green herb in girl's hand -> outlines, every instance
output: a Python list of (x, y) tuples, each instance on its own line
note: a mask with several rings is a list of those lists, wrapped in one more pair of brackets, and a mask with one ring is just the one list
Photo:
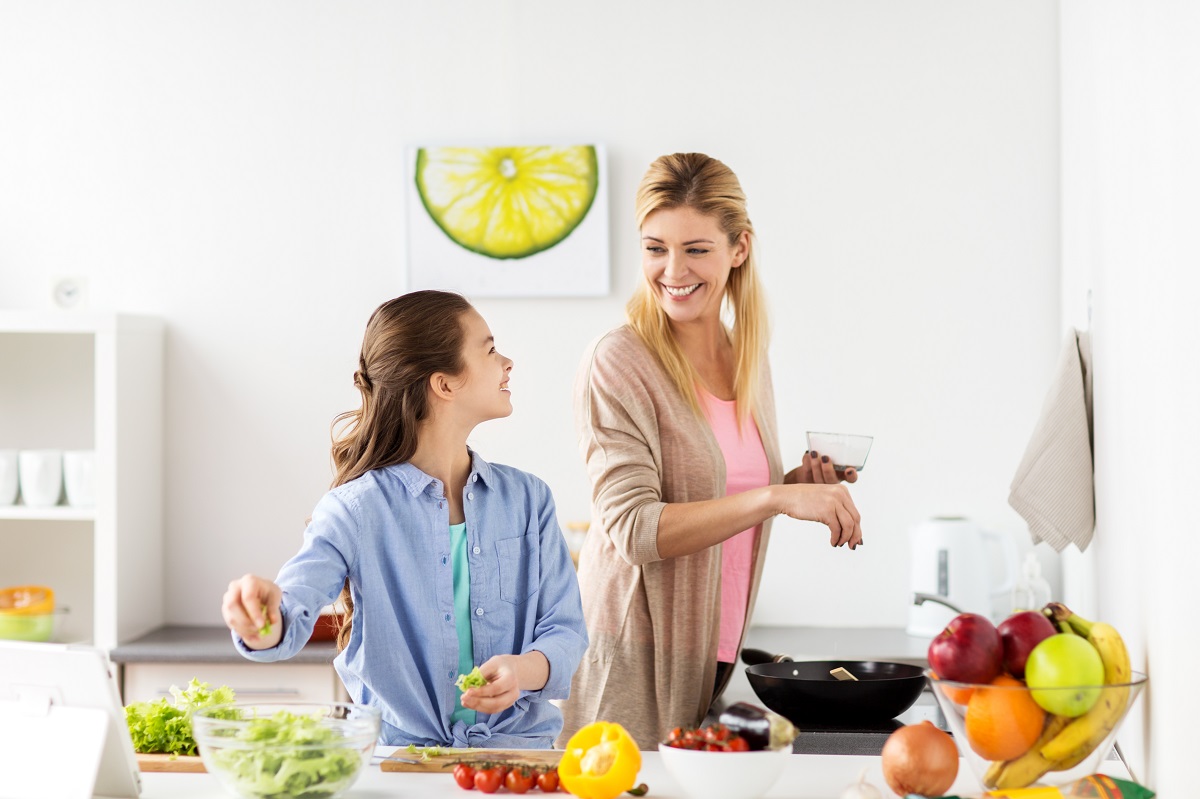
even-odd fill
[(488, 681), (483, 677), (478, 666), (475, 666), (469, 674), (460, 674), (457, 678), (455, 684), (460, 690), (465, 692), (468, 688), (479, 687), (486, 685)]
[(262, 614), (265, 622), (258, 632), (259, 637), (264, 638), (271, 634), (272, 628), (268, 607), (265, 605), (262, 606)]

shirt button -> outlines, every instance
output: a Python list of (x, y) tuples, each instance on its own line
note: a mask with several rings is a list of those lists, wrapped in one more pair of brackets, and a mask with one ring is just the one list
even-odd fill
[(472, 550), (474, 554), (478, 555), (481, 551), (480, 547), (476, 546)]
[(484, 613), (484, 609), (480, 607), (475, 610), (477, 616), (482, 616)]
[(443, 503), (441, 502), (438, 503), (438, 508), (441, 509), (443, 508)]
[(448, 676), (450, 679), (454, 679), (455, 675), (454, 671), (448, 671)]
[(446, 565), (447, 563), (447, 558), (443, 556), (442, 561), (443, 565)]
[(446, 615), (445, 613), (445, 619), (448, 623), (451, 619), (451, 615), (447, 613)]
[(467, 499), (469, 500), (473, 500), (473, 492), (468, 492)]
[(471, 478), (472, 482), (477, 482), (478, 478), (478, 474), (473, 474)]

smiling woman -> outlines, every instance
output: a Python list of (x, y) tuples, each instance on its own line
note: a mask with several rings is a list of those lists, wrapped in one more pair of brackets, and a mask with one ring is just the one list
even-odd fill
[(756, 598), (772, 517), (781, 513), (827, 525), (832, 545), (855, 548), (863, 541), (857, 509), (841, 482), (857, 480), (854, 469), (840, 471), (818, 452), (806, 453), (800, 466), (785, 475), (779, 454), (772, 387), (766, 359), (767, 323), (754, 257), (754, 234), (738, 179), (724, 164), (703, 154), (664, 155), (649, 167), (636, 197), (644, 280), (627, 306), (628, 324), (597, 339), (584, 356), (576, 382), (575, 410), (582, 451), (593, 486), (592, 522), (580, 558), (579, 573), (586, 620), (592, 642), (564, 707), (566, 721), (560, 745), (577, 729), (598, 718), (621, 723), (644, 748), (653, 748), (673, 727), (696, 727), (728, 681)]

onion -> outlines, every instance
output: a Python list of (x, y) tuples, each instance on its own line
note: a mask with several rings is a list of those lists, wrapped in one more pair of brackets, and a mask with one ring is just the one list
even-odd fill
[(885, 780), (892, 791), (901, 796), (913, 794), (929, 797), (941, 796), (951, 787), (957, 775), (959, 759), (957, 748), (951, 737), (927, 720), (920, 723), (902, 727), (891, 734), (885, 743), (882, 752), (882, 769)]

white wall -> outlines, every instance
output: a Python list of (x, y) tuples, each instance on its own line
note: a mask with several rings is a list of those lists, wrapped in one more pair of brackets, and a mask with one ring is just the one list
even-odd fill
[(1169, 0), (1127, 4), (1113, 0), (1068, 0), (1062, 5), (1063, 147), (1063, 277), (1076, 286), (1092, 286), (1095, 354), (1095, 422), (1097, 503), (1095, 615), (1116, 624), (1129, 642), (1136, 668), (1151, 676), (1140, 707), (1122, 730), (1121, 743), (1143, 779), (1164, 797), (1195, 796), (1193, 722), (1200, 713), (1200, 696), (1193, 689), (1195, 663), (1200, 656), (1200, 643), (1192, 633), (1197, 593), (1194, 569), (1200, 558), (1193, 499), (1200, 474), (1193, 449), (1200, 438), (1200, 376), (1196, 368), (1200, 325), (1196, 312), (1200, 250), (1196, 221), (1200, 216), (1200, 62), (1200, 6)]
[(329, 482), (328, 423), (356, 401), (350, 380), (365, 319), (378, 303), (403, 291), (405, 143), (451, 137), (600, 140), (609, 146), (614, 291), (607, 299), (478, 302), (505, 352), (515, 358), (513, 418), (480, 427), (474, 441), (486, 456), (531, 470), (551, 482), (563, 522), (587, 516), (588, 490), (570, 419), (570, 382), (585, 343), (617, 322), (636, 278), (639, 251), (631, 223), (633, 189), (649, 161), (666, 151), (701, 150), (725, 160), (743, 179), (758, 230), (774, 322), (773, 360), (785, 460), (798, 461), (806, 428), (874, 433), (876, 445), (855, 496), (864, 514), (865, 548), (831, 551), (813, 525), (780, 522), (756, 621), (781, 624), (904, 625), (908, 595), (906, 528), (927, 515), (960, 513), (1025, 539), (1023, 522), (1006, 505), (1008, 486), (1036, 417), (1059, 343), (1057, 76), (1057, 5), (1043, 2), (595, 2), (584, 6), (551, 2), (58, 2), (0, 4), (0, 307), (43, 307), (53, 276), (86, 275), (93, 306), (159, 314), (167, 320), (167, 614), (174, 623), (219, 623), (218, 599), (228, 579), (250, 570), (271, 575), (297, 547), (304, 519)]

